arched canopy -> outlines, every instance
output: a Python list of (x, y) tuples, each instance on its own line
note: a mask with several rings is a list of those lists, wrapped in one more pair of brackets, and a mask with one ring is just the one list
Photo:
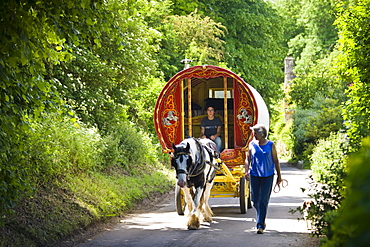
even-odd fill
[[(172, 143), (177, 144), (183, 140), (188, 133), (192, 134), (192, 126), (196, 124), (196, 118), (193, 113), (196, 106), (205, 109), (207, 105), (198, 98), (206, 100), (213, 100), (213, 103), (221, 102), (221, 106), (219, 110), (223, 112), (225, 127), (224, 139), (233, 136), (233, 147), (246, 147), (252, 138), (250, 127), (258, 123), (263, 124), (269, 129), (269, 116), (267, 106), (259, 93), (250, 85), (237, 75), (229, 70), (215, 66), (207, 65), (201, 66), (194, 66), (179, 72), (171, 78), (163, 88), (157, 99), (154, 112), (154, 122), (157, 134), (164, 152), (170, 152), (172, 148)], [(223, 99), (208, 98), (212, 89), (219, 90), (224, 95)]]

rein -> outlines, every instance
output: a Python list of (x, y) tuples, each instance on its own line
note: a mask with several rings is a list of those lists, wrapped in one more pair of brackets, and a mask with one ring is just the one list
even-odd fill
[(274, 193), (276, 193), (280, 192), (282, 186), (283, 189), (284, 188), (287, 186), (288, 186), (288, 180), (284, 179), (282, 179), (281, 183), (276, 183), (273, 189)]

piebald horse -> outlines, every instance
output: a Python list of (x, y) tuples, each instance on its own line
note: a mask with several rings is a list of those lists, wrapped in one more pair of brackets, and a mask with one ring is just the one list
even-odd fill
[(200, 221), (211, 222), (213, 213), (208, 203), (211, 189), (213, 185), (215, 174), (215, 168), (219, 166), (215, 158), (217, 155), (217, 148), (211, 139), (203, 139), (187, 138), (177, 145), (173, 145), (174, 152), (171, 161), (171, 165), (176, 169), (177, 179), (177, 183), (183, 191), (185, 196), (185, 201), (188, 207), (189, 219), (187, 225), (188, 229), (192, 230), (200, 228)]

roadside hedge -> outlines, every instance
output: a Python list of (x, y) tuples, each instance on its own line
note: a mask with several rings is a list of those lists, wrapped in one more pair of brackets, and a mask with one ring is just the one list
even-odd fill
[(14, 176), (14, 180), (24, 184), (12, 198), (3, 196), (7, 188), (3, 186), (0, 191), (0, 198), (5, 201), (11, 206), (11, 211), (3, 207), (0, 211), (0, 246), (53, 246), (57, 243), (70, 237), (74, 234), (83, 231), (90, 225), (119, 216), (132, 209), (139, 202), (144, 199), (151, 200), (169, 191), (174, 183), (174, 174), (167, 166), (169, 157), (162, 154), (159, 146), (152, 143), (150, 136), (138, 130), (129, 123), (116, 126), (114, 132), (101, 136), (96, 128), (93, 128), (72, 119), (62, 119), (48, 115), (41, 123), (32, 123), (32, 130), (24, 134), (22, 140), (22, 150), (14, 150), (23, 155), (17, 155), (12, 164), (20, 176)]
[(359, 247), (364, 246), (369, 246), (370, 240), (370, 226), (369, 222), (370, 216), (370, 165), (370, 137), (366, 137), (363, 142), (361, 150), (350, 156), (348, 164), (348, 176), (345, 180), (346, 189), (345, 193), (345, 197), (331, 228), (333, 236), (324, 246), (328, 247), (345, 246), (354, 246)]
[(344, 134), (339, 132), (337, 133), (331, 133), (328, 138), (320, 140), (314, 149), (311, 158), (312, 173), (310, 187), (308, 188), (310, 197), (312, 198), (314, 202), (311, 206), (308, 212), (308, 218), (313, 221), (313, 234), (317, 236), (325, 236), (330, 239), (332, 236), (332, 232), (330, 227), (337, 214), (337, 211), (344, 197), (344, 182), (346, 175), (346, 171), (348, 142)]

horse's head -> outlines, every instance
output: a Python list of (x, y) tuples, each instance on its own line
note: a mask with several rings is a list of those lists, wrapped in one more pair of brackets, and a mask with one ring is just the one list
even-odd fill
[(175, 146), (173, 143), (174, 154), (173, 152), (173, 157), (171, 161), (171, 165), (176, 169), (176, 172), (178, 180), (178, 184), (181, 188), (182, 187), (186, 186), (188, 174), (189, 174), (189, 170), (193, 163), (190, 151), (190, 145), (191, 144), (187, 143), (185, 148), (184, 146), (180, 144), (181, 145)]

